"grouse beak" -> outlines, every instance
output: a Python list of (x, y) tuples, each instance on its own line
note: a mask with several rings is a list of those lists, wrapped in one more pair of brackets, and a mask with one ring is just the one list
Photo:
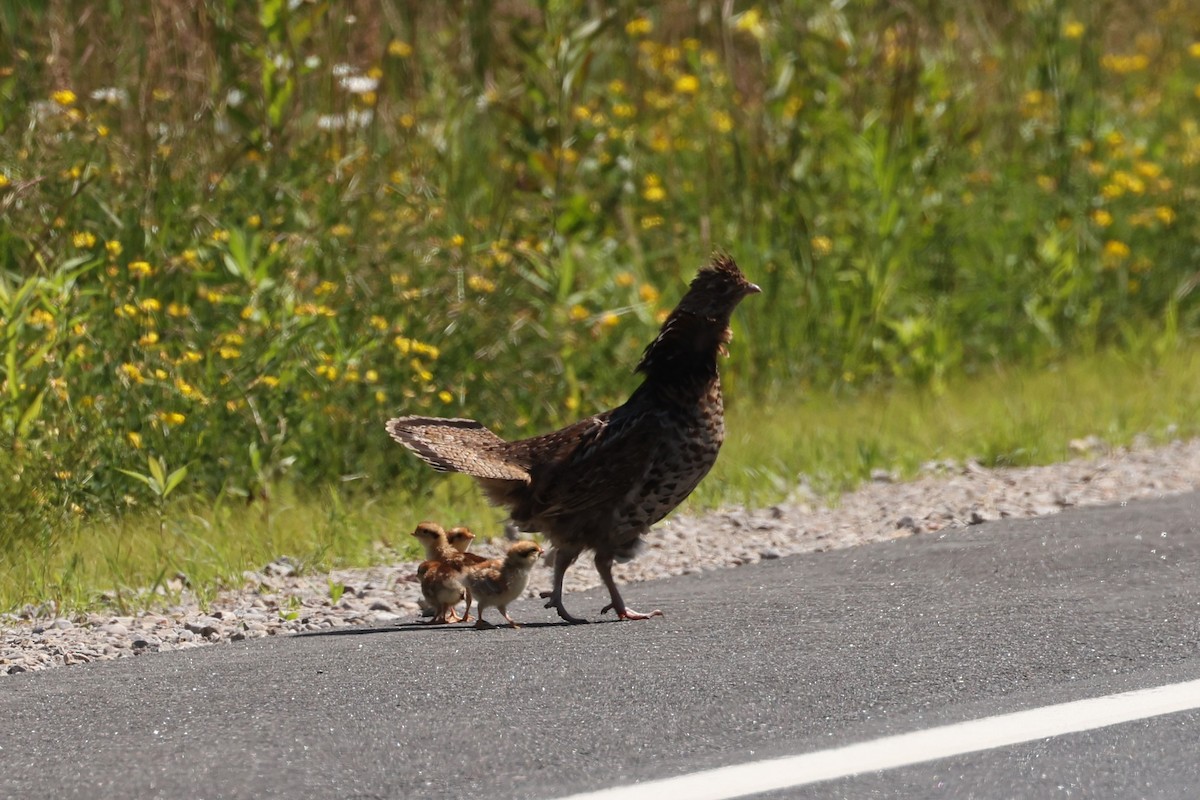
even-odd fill
[(744, 289), (744, 294), (747, 296), (760, 293), (763, 291), (757, 284), (752, 283), (748, 283)]

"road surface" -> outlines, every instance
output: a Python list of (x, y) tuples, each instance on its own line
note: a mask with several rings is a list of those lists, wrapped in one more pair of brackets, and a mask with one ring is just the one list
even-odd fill
[[(0, 798), (377, 798), (422, 797), (553, 798), (750, 762), (757, 776), (774, 768), (756, 761), (822, 753), (814, 760), (828, 765), (840, 749), (857, 745), (898, 753), (891, 737), (1012, 713), (1143, 689), (1183, 685), (1200, 678), (1200, 494), (1012, 521), (630, 586), (625, 595), (635, 607), (660, 607), (664, 619), (567, 627), (531, 600), (509, 609), (527, 628), (479, 632), (463, 627), (400, 626), (248, 641), (0, 678)], [(862, 773), (775, 789), (764, 797), (1200, 797), (1200, 697), (1194, 707), (1053, 736), (1023, 742), (923, 760), (930, 752), (916, 746), (916, 762), (884, 770), (863, 756)], [(592, 592), (568, 596), (568, 607), (596, 618), (605, 596)], [(1052, 721), (1069, 715), (1054, 709), (1042, 715)]]

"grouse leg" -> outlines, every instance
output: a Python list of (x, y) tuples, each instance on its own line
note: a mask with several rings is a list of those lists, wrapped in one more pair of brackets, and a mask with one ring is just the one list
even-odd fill
[(610, 610), (615, 610), (619, 618), (625, 620), (644, 620), (656, 616), (663, 616), (663, 612), (657, 609), (647, 614), (643, 614), (628, 608), (625, 604), (620, 594), (612, 574), (613, 555), (597, 553), (595, 559), (595, 566), (610, 594), (612, 602), (604, 607), (601, 611), (601, 615)]
[(587, 620), (575, 617), (567, 612), (562, 602), (563, 582), (566, 571), (578, 556), (578, 551), (573, 551), (558, 547), (555, 551), (554, 576), (554, 585), (552, 591), (539, 593), (541, 597), (548, 598), (545, 608), (555, 608), (562, 619), (573, 624), (587, 623)]

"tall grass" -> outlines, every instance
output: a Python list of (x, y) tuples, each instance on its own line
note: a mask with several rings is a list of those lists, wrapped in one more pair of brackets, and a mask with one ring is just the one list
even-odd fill
[[(1200, 352), (1170, 354), (1154, 368), (1126, 355), (1105, 353), (1050, 368), (994, 368), (972, 378), (954, 378), (941, 394), (914, 387), (864, 392), (850, 399), (816, 394), (764, 406), (742, 400), (729, 411), (729, 437), (714, 471), (685, 505), (684, 512), (740, 504), (758, 507), (788, 499), (800, 484), (826, 497), (854, 487), (879, 469), (901, 477), (914, 476), (925, 461), (976, 459), (989, 466), (1022, 466), (1055, 462), (1078, 455), (1071, 441), (1097, 435), (1111, 446), (1127, 445), (1140, 436), (1158, 442), (1200, 434)], [(449, 474), (423, 490), (376, 494), (358, 491), (298, 492), (286, 483), (274, 484), (270, 501), (248, 504), (227, 494), (214, 502), (185, 497), (169, 501), (164, 519), (152, 514), (129, 514), (113, 519), (92, 518), (58, 526), (49, 535), (9, 549), (0, 561), (0, 610), (51, 600), (59, 610), (98, 607), (128, 611), (170, 599), (184, 582), (203, 604), (222, 588), (241, 586), (243, 573), (286, 555), (300, 571), (322, 571), (338, 565), (388, 562), (419, 555), (408, 533), (420, 518), (467, 525), (484, 536), (500, 533), (502, 512), (487, 506), (471, 479)]]
[(1112, 348), (1153, 364), (1196, 335), (1200, 126), (1194, 112), (1200, 76), (1199, 13), (1193, 4), (1046, 2), (978, 5), (780, 2), (597, 3), (235, 2), (116, 4), (97, 0), (13, 1), (0, 6), (0, 514), (6, 549), (38, 542), (50, 554), (75, 523), (119, 524), (127, 511), (159, 508), (147, 472), (150, 461), (188, 470), (174, 492), (200, 502), (278, 505), (279, 491), (374, 498), (399, 490), (420, 498), (437, 480), (381, 436), (381, 421), (400, 411), (474, 416), (510, 436), (541, 429), (619, 401), (630, 387), (629, 367), (694, 270), (716, 246), (730, 250), (765, 293), (738, 313), (734, 357), (726, 371), (732, 404), (874, 393), (892, 385), (937, 394), (1004, 365), (1040, 366)]

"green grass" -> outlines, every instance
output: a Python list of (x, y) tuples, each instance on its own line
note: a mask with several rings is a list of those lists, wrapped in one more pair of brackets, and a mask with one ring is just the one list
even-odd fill
[[(394, 0), (355, 4), (212, 0), (183, 4), (16, 0), (0, 3), (0, 550), (5, 598), (58, 596), (77, 604), (112, 586), (152, 586), (179, 570), (204, 589), (284, 550), (314, 566), (362, 556), (393, 526), (452, 509), (483, 526), (496, 525), (468, 490), (399, 455), (379, 426), (401, 412), (478, 417), (509, 438), (552, 428), (628, 394), (631, 366), (695, 270), (716, 247), (729, 251), (764, 292), (739, 309), (726, 377), (734, 433), (720, 479), (706, 484), (697, 502), (770, 501), (801, 471), (823, 488), (845, 487), (885, 462), (901, 469), (958, 447), (994, 463), (1053, 458), (1075, 423), (1103, 435), (1158, 429), (1151, 412), (1095, 407), (1093, 416), (1061, 414), (1035, 365), (1059, 364), (1088, 395), (1062, 405), (1099, 403), (1106, 392), (1087, 371), (1137, 387), (1136, 364), (1174, 364), (1200, 337), (1200, 126), (1195, 113), (1200, 74), (1200, 7), (1174, 0), (1152, 10), (1130, 0), (975, 5), (805, 0), (435, 3)], [(776, 435), (745, 443), (736, 437), (749, 425)]]
[[(878, 468), (911, 477), (925, 460), (975, 458), (988, 465), (1015, 466), (1051, 463), (1071, 457), (1070, 440), (1095, 434), (1116, 447), (1144, 434), (1154, 442), (1200, 434), (1200, 351), (1173, 353), (1152, 366), (1112, 353), (1036, 369), (997, 369), (954, 382), (939, 393), (912, 389), (860, 394), (836, 400), (826, 394), (760, 407), (742, 401), (729, 410), (729, 436), (716, 469), (684, 507), (684, 513), (733, 504), (759, 506), (783, 500), (802, 478), (818, 491), (832, 495), (852, 488)], [(266, 500), (227, 499), (215, 507), (189, 499), (169, 503), (162, 528), (157, 513), (134, 513), (108, 523), (83, 522), (51, 541), (13, 549), (0, 571), (0, 610), (53, 599), (62, 608), (139, 608), (164, 600), (152, 591), (182, 572), (203, 602), (224, 586), (240, 586), (242, 570), (259, 568), (279, 556), (287, 555), (311, 572), (417, 556), (407, 534), (423, 518), (468, 525), (485, 537), (499, 534), (503, 515), (486, 505), (469, 478), (438, 475), (429, 488), (377, 496), (328, 492), (313, 497), (283, 489)], [(397, 446), (392, 456), (400, 461), (412, 457)]]

